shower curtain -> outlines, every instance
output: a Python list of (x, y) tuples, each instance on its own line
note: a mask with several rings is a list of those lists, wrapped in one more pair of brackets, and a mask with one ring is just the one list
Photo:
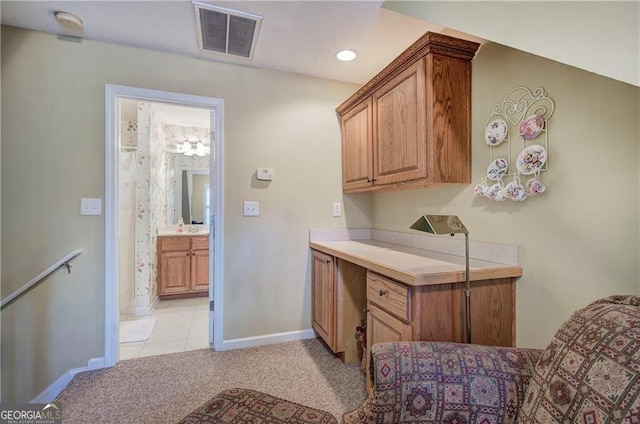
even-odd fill
[(120, 314), (134, 314), (135, 310), (135, 232), (136, 188), (136, 151), (122, 149), (120, 152), (119, 169), (120, 182), (119, 187), (119, 310)]

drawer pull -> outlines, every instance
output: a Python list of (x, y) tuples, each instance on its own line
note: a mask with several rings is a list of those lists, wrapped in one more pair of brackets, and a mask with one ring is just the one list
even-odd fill
[(386, 290), (379, 290), (379, 296), (383, 296), (388, 293)]

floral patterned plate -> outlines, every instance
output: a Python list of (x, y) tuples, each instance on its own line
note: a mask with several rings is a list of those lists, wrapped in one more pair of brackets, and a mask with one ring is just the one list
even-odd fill
[(498, 158), (489, 164), (487, 171), (487, 177), (491, 180), (497, 180), (507, 174), (508, 168), (508, 161), (504, 158)]
[(503, 142), (507, 135), (508, 129), (508, 125), (505, 120), (500, 118), (496, 118), (491, 121), (487, 126), (485, 130), (485, 141), (488, 145), (492, 146), (496, 146)]
[(519, 130), (520, 135), (525, 139), (532, 139), (536, 137), (540, 134), (544, 127), (544, 118), (539, 115), (532, 115), (523, 120), (520, 125)]
[(540, 145), (531, 145), (523, 150), (518, 156), (516, 162), (516, 167), (519, 173), (526, 175), (530, 175), (541, 169), (545, 165), (547, 158), (547, 153), (544, 147)]

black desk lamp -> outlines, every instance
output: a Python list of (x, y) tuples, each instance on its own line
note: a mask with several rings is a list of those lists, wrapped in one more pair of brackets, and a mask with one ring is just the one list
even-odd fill
[(409, 228), (437, 235), (448, 234), (452, 236), (457, 233), (465, 233), (465, 280), (466, 284), (465, 289), (465, 303), (466, 337), (467, 343), (471, 343), (471, 308), (470, 297), (471, 293), (470, 288), (469, 257), (469, 235), (468, 231), (457, 215), (423, 215)]

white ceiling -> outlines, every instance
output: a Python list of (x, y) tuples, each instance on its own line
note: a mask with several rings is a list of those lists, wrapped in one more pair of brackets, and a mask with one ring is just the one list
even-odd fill
[[(627, 77), (622, 71), (638, 74), (638, 27), (637, 4), (620, 3), (617, 7), (592, 3), (570, 2), (554, 12), (556, 21), (546, 21), (544, 33), (536, 32), (536, 40), (549, 33), (547, 41), (528, 45), (527, 31), (519, 30), (520, 21), (507, 19), (508, 16), (526, 16), (531, 14), (530, 8), (537, 10), (536, 2), (419, 2), (389, 1), (382, 6), (383, 2), (374, 0), (354, 1), (220, 1), (202, 2), (263, 16), (253, 61), (222, 57), (199, 51), (194, 8), (191, 0), (165, 1), (122, 1), (118, 0), (88, 1), (0, 1), (1, 24), (63, 35), (67, 35), (149, 49), (193, 56), (207, 60), (223, 61), (361, 84), (365, 83), (426, 31), (440, 32), (481, 43), (485, 40), (442, 26), (447, 25), (485, 36), (489, 39), (637, 85), (639, 80)], [(617, 43), (612, 44), (598, 32), (591, 33), (592, 25), (573, 25), (570, 18), (581, 10), (581, 22), (597, 22), (606, 10), (609, 14), (607, 33), (621, 32)], [(84, 27), (81, 31), (68, 30), (58, 24), (54, 16), (55, 11), (66, 11), (83, 19)], [(201, 116), (199, 125), (191, 121), (196, 118), (175, 113), (174, 118), (164, 117), (177, 125), (204, 126), (209, 117)], [(354, 62), (344, 63), (335, 59), (335, 53), (342, 48), (356, 49), (360, 55)], [(579, 48), (603, 41), (607, 48), (598, 48), (596, 56), (591, 48)], [(503, 28), (506, 34), (496, 33), (495, 28)], [(566, 33), (580, 35), (571, 39)], [(610, 55), (603, 61), (603, 51)], [(428, 23), (425, 18), (443, 25)], [(476, 19), (481, 13), (485, 19)]]
[(640, 0), (620, 1), (614, 0), (598, 1), (412, 1), (391, 0), (384, 2), (383, 7), (403, 14), (463, 31), (527, 52), (640, 87)]
[[(382, 1), (215, 1), (207, 3), (263, 16), (253, 61), (247, 65), (355, 83), (365, 83), (426, 31), (452, 33), (443, 27), (381, 8)], [(7, 1), (1, 0), (1, 24), (58, 34), (80, 36), (84, 38), (193, 56), (209, 60), (224, 61), (247, 64), (246, 60), (222, 59), (199, 50), (194, 9), (192, 1)], [(83, 19), (84, 29), (75, 33), (58, 24), (53, 15), (57, 10), (71, 13)], [(334, 54), (343, 47), (359, 51), (359, 59), (349, 63), (338, 62)], [(479, 40), (467, 35), (468, 39)]]
[[(426, 31), (439, 32), (479, 42), (485, 41), (452, 29), (463, 31), (500, 43), (635, 85), (640, 86), (640, 1), (565, 2), (516, 1), (512, 2), (474, 1), (391, 1), (383, 2), (379, 0), (345, 1), (207, 1), (203, 2), (264, 16), (257, 43), (254, 60), (247, 65), (361, 84), (368, 80)], [(2, 24), (47, 32), (200, 57), (206, 60), (233, 61), (201, 52), (198, 47), (194, 8), (191, 0), (166, 1), (162, 0), (129, 1), (111, 0), (93, 1), (14, 1), (0, 0), (0, 16)], [(54, 18), (55, 11), (66, 11), (79, 16), (84, 22), (84, 29), (76, 33), (61, 27)], [(343, 63), (335, 60), (335, 53), (344, 47), (359, 50), (360, 56), (355, 62)], [(525, 17), (545, 15), (544, 23), (531, 28), (523, 23)], [(243, 60), (234, 60), (238, 63), (248, 64)]]

